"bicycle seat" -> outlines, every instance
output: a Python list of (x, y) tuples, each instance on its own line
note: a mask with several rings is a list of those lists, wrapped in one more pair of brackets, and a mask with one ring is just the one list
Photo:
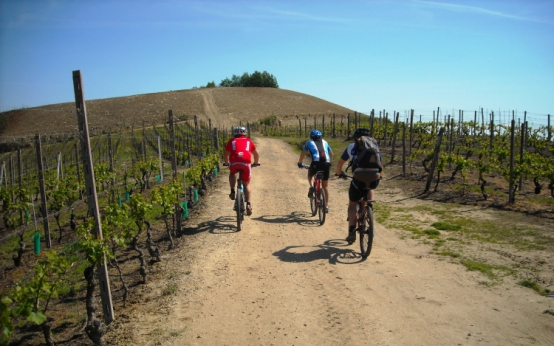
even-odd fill
[(316, 173), (316, 177), (319, 179), (323, 179), (324, 172), (322, 171), (317, 171)]

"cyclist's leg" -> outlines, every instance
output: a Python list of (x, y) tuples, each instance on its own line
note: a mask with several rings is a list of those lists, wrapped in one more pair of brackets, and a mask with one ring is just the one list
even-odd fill
[(326, 198), (326, 206), (328, 206), (330, 197), (330, 195), (328, 187), (328, 182), (330, 171), (330, 164), (325, 163), (320, 166), (321, 170), (323, 171), (322, 186), (325, 192)]
[(235, 187), (237, 179), (236, 176), (236, 171), (232, 164), (229, 167), (229, 183), (231, 192), (229, 196), (233, 201), (235, 197)]
[(354, 242), (356, 238), (355, 229), (357, 220), (356, 209), (356, 205), (359, 199), (363, 196), (364, 190), (361, 182), (352, 179), (349, 190), (348, 220), (349, 227), (348, 228), (348, 237), (345, 239), (350, 242)]
[(249, 164), (242, 167), (240, 172), (243, 183), (245, 195), (245, 201), (250, 204), (251, 189), (250, 185), (251, 175), (251, 168), (250, 164)]
[(380, 182), (380, 180), (378, 180), (373, 182), (369, 185), (368, 194), (367, 192), (367, 197), (368, 201), (370, 200), (374, 200), (375, 196), (374, 188), (375, 189), (376, 189)]
[(309, 184), (309, 192), (308, 197), (311, 198), (313, 197), (313, 193), (316, 191), (313, 191), (313, 187), (315, 178), (315, 175), (317, 171), (317, 166), (316, 168), (315, 162), (312, 161), (309, 167), (307, 176)]
[(325, 192), (326, 198), (326, 206), (328, 206), (329, 198), (331, 197), (329, 197), (328, 180), (322, 180), (322, 186)]

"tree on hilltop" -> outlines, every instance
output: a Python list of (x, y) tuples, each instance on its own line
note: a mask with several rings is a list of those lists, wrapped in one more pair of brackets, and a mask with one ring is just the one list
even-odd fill
[(271, 74), (266, 71), (262, 72), (256, 71), (250, 75), (246, 72), (241, 76), (233, 75), (231, 79), (226, 78), (220, 82), (219, 87), (262, 87), (279, 88), (276, 78)]

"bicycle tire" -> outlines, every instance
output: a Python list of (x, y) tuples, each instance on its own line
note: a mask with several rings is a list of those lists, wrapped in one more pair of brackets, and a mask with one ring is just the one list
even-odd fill
[(362, 258), (367, 258), (370, 254), (372, 249), (374, 234), (374, 228), (373, 211), (371, 207), (366, 205), (364, 208), (362, 218), (362, 227), (360, 231), (360, 246), (361, 254)]
[(236, 197), (236, 206), (237, 226), (237, 231), (241, 231), (242, 230), (243, 212), (243, 203), (244, 205), (243, 196), (243, 192), (238, 187)]
[(320, 190), (318, 194), (317, 203), (318, 213), (320, 225), (322, 225), (325, 223), (326, 215), (325, 209), (326, 199), (325, 190), (321, 187)]
[[(315, 216), (317, 212), (316, 197), (315, 191), (313, 195), (310, 199), (311, 216)], [(314, 189), (315, 190), (315, 186)]]

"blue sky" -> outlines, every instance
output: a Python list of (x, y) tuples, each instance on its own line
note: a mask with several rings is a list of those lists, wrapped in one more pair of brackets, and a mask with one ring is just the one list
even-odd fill
[(86, 100), (192, 88), (246, 72), (267, 71), (275, 76), (281, 88), (309, 94), (364, 113), (376, 110), (398, 111), (402, 116), (410, 109), (415, 109), (416, 114), (430, 114), (439, 107), (451, 113), (460, 109), (472, 113), (479, 108), (508, 113), (515, 110), (520, 118), (526, 110), (531, 121), (545, 122), (546, 113), (554, 115), (554, 0), (408, 1), (305, 1), (301, 0), (257, 1), (132, 1), (82, 0), (22, 1), (0, 0), (0, 111), (74, 101), (71, 71), (82, 70)]

